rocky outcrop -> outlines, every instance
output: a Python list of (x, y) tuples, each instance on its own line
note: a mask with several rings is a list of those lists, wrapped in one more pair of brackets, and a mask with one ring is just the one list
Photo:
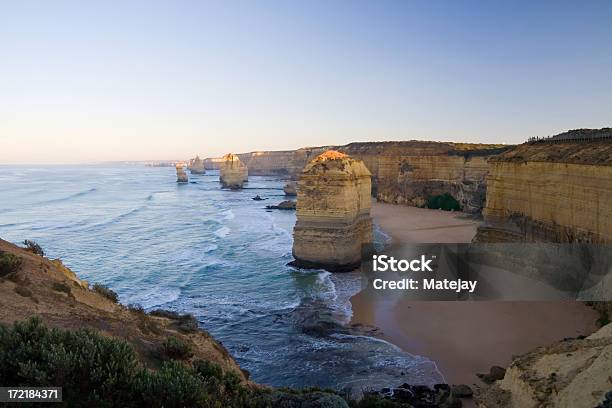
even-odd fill
[(272, 209), (289, 210), (295, 210), (296, 208), (296, 202), (294, 201), (287, 200), (281, 202), (277, 205), (269, 205), (264, 208), (268, 209)]
[(73, 330), (88, 328), (99, 331), (106, 335), (122, 339), (131, 344), (144, 364), (151, 368), (159, 367), (161, 357), (159, 351), (166, 340), (171, 337), (177, 338), (189, 345), (193, 353), (193, 359), (201, 359), (216, 363), (226, 372), (230, 371), (235, 373), (241, 381), (246, 381), (246, 376), (225, 348), (206, 332), (197, 328), (197, 321), (193, 319), (194, 325), (186, 326), (175, 319), (158, 315), (154, 316), (122, 305), (104, 293), (113, 293), (108, 289), (104, 292), (80, 279), (59, 260), (52, 260), (41, 256), (0, 239), (0, 256), (8, 254), (18, 257), (21, 261), (18, 269), (10, 274), (0, 277), (0, 324), (9, 325), (16, 321), (23, 321), (37, 315), (49, 327)]
[(612, 389), (612, 385), (610, 377), (612, 364), (612, 324), (609, 324), (585, 339), (567, 339), (553, 345), (539, 348), (522, 356), (514, 358), (503, 379), (490, 387), (479, 390), (476, 394), (476, 400), (479, 407), (495, 408), (500, 407), (532, 408), (539, 407), (556, 407), (560, 408), (595, 407), (606, 398), (605, 394)]
[(177, 181), (179, 183), (187, 183), (188, 181), (188, 177), (186, 171), (185, 173), (184, 165), (181, 163), (177, 164), (176, 163), (176, 167)]
[(205, 172), (204, 161), (198, 156), (192, 160), (192, 161), (189, 168), (192, 174), (205, 174), (206, 170)]
[(220, 168), (220, 181), (224, 187), (232, 189), (238, 189), (242, 188), (244, 183), (248, 180), (248, 169), (236, 154), (230, 153), (224, 156)]
[(283, 190), (286, 196), (297, 196), (297, 186), (295, 182), (288, 182), (283, 188)]
[[(372, 174), (373, 193), (379, 201), (423, 207), (434, 197), (449, 194), (458, 201), (463, 211), (476, 213), (481, 211), (486, 193), (485, 178), (488, 171), (487, 159), (510, 148), (501, 145), (466, 144), (419, 141), (352, 143), (347, 145), (303, 148), (293, 151), (254, 152), (237, 155), (248, 165), (250, 174), (267, 175), (281, 175), (293, 179), (297, 179), (306, 165), (313, 159), (327, 150), (333, 149), (363, 161)], [(220, 159), (205, 159), (206, 168), (219, 168)]]
[(295, 259), (293, 266), (305, 268), (322, 268), (332, 271), (346, 271), (355, 269), (361, 264), (362, 247), (372, 243), (372, 223), (370, 215), (371, 199), (371, 174), (363, 162), (336, 151), (327, 151), (314, 159), (303, 169), (298, 184), (297, 209), (297, 220), (294, 230), (293, 255)]
[(612, 138), (598, 140), (574, 141), (542, 141), (524, 144), (491, 159), (487, 185), (486, 207), (484, 211), (485, 223), (479, 230), (475, 240), (479, 242), (511, 242), (612, 243), (612, 155)]

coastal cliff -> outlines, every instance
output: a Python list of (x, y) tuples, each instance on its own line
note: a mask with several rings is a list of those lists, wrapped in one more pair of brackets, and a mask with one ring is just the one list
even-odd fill
[(538, 348), (526, 354), (515, 358), (502, 379), (491, 386), (480, 390), (476, 394), (477, 406), (481, 408), (518, 408), (557, 407), (561, 408), (594, 407), (603, 402), (612, 387), (610, 383), (610, 368), (612, 364), (612, 324), (608, 324), (584, 339), (567, 339), (552, 345)]
[[(353, 143), (342, 146), (330, 146), (301, 148), (293, 151), (264, 151), (240, 154), (237, 156), (249, 167), (249, 174), (258, 175), (278, 175), (295, 180), (310, 161), (327, 150), (333, 149), (363, 161), (372, 174), (372, 191), (379, 201), (384, 202), (425, 207), (432, 198), (448, 193), (456, 200), (463, 211), (477, 213), (483, 208), (486, 191), (485, 178), (488, 172), (487, 159), (508, 149), (508, 146), (499, 145), (450, 143), (419, 141), (403, 141), (401, 142), (379, 142)], [(220, 168), (221, 159), (209, 158), (205, 160), (205, 167), (212, 169)]]
[(490, 170), (487, 179), (487, 197), (484, 211), (485, 225), (479, 229), (475, 242), (515, 242), (608, 243), (612, 242), (612, 185), (612, 138), (580, 141), (570, 141), (554, 139), (524, 144), (490, 159)]
[(294, 266), (308, 268), (322, 268), (332, 271), (346, 271), (354, 269), (361, 264), (362, 246), (372, 243), (372, 221), (370, 216), (371, 198), (371, 174), (361, 160), (357, 160), (336, 151), (327, 151), (310, 162), (303, 170), (298, 183), (296, 221), (294, 229), (293, 254), (295, 258)]

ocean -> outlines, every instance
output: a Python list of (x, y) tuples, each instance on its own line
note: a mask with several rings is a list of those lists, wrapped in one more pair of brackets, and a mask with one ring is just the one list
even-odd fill
[[(264, 207), (284, 200), (283, 179), (251, 175), (245, 189), (238, 191), (221, 190), (216, 170), (203, 175), (191, 175), (189, 184), (176, 184), (175, 168), (112, 164), (108, 165), (49, 166), (0, 166), (0, 238), (16, 243), (29, 239), (38, 242), (50, 258), (59, 258), (81, 278), (91, 283), (99, 282), (115, 290), (124, 304), (139, 304), (147, 310), (162, 308), (195, 315), (202, 326), (225, 346), (256, 382), (274, 386), (307, 387), (314, 386), (358, 391), (398, 385), (404, 382), (430, 385), (444, 381), (434, 362), (405, 352), (385, 341), (353, 330), (348, 324), (351, 317), (350, 297), (361, 289), (362, 278), (359, 273), (333, 274), (323, 271), (298, 271), (286, 265), (291, 260), (292, 230), (295, 220), (295, 212), (278, 210), (266, 211)], [(251, 200), (259, 194), (265, 201)], [(379, 231), (376, 240), (384, 241)]]

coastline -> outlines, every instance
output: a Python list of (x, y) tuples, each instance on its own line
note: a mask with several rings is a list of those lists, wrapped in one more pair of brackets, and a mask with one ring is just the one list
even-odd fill
[[(396, 345), (409, 353), (429, 358), (435, 362), (448, 383), (459, 384), (470, 384), (481, 383), (475, 373), (487, 372), (492, 365), (508, 366), (513, 356), (525, 353), (537, 347), (549, 344), (564, 338), (590, 334), (596, 330), (597, 312), (584, 304), (576, 302), (550, 301), (511, 302), (507, 301), (452, 302), (374, 299), (363, 291), (351, 297), (353, 312), (351, 323), (372, 326), (380, 329), (378, 336)], [(470, 242), (480, 223), (463, 214), (374, 202), (371, 213), (375, 223), (395, 242), (406, 243), (453, 243)]]

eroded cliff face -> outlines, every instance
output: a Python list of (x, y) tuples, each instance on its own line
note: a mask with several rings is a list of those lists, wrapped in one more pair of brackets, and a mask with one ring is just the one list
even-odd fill
[(230, 153), (224, 156), (220, 168), (220, 181), (224, 187), (232, 189), (238, 189), (242, 188), (244, 183), (248, 180), (248, 168), (242, 162), (237, 155)]
[(490, 160), (490, 170), (487, 179), (487, 194), (484, 226), (480, 228), (475, 240), (479, 242), (511, 242), (608, 243), (612, 242), (612, 159), (612, 139), (588, 142), (552, 143), (525, 144)]
[[(493, 145), (445, 143), (421, 141), (352, 143), (344, 146), (331, 146), (303, 148), (293, 151), (253, 152), (238, 155), (243, 162), (247, 164), (250, 174), (267, 175), (280, 175), (295, 180), (310, 161), (327, 150), (333, 149), (344, 153), (356, 159), (362, 160), (372, 175), (373, 195), (383, 202), (412, 205), (423, 207), (431, 197), (448, 193), (458, 201), (464, 211), (476, 213), (482, 210), (486, 191), (485, 178), (488, 171), (486, 159), (510, 148), (505, 146)], [(219, 168), (220, 159), (205, 159), (205, 166), (212, 169)]]
[(375, 194), (378, 200), (384, 202), (424, 207), (430, 198), (448, 193), (458, 201), (463, 211), (474, 213), (480, 212), (483, 206), (486, 191), (485, 178), (488, 171), (487, 159), (493, 155), (505, 150), (505, 148), (493, 145), (479, 145), (413, 141), (407, 142), (353, 143), (339, 149), (362, 160), (373, 174)]
[(595, 407), (604, 400), (606, 393), (612, 388), (610, 382), (610, 369), (612, 365), (612, 324), (609, 324), (585, 339), (569, 339), (550, 346), (542, 347), (514, 359), (503, 379), (490, 387), (480, 390), (476, 396), (477, 406), (485, 408), (520, 408), (553, 407), (564, 408)]
[(332, 271), (346, 271), (354, 269), (361, 264), (362, 246), (372, 243), (372, 221), (370, 216), (371, 198), (371, 174), (362, 162), (335, 151), (328, 151), (311, 161), (302, 172), (298, 183), (297, 212), (297, 220), (294, 230), (293, 254), (295, 258), (294, 266), (309, 268), (322, 268)]

